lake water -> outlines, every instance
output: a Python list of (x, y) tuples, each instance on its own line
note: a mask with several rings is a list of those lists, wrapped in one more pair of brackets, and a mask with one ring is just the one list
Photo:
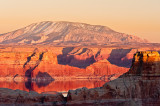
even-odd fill
[(55, 80), (53, 81), (31, 81), (23, 82), (7, 81), (1, 81), (0, 84), (0, 88), (7, 88), (15, 90), (18, 89), (26, 91), (34, 91), (39, 93), (46, 92), (51, 93), (60, 92), (65, 96), (67, 96), (67, 92), (70, 90), (76, 90), (74, 89), (85, 87), (90, 88), (94, 88), (103, 86), (106, 82), (105, 81), (97, 80)]

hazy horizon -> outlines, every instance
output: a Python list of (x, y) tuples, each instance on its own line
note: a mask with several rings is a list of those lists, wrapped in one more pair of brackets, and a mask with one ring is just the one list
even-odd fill
[(140, 0), (142, 1), (136, 0), (118, 0), (120, 1), (114, 0), (70, 0), (33, 0), (1, 0), (0, 3), (0, 10), (1, 8), (0, 15), (0, 34), (9, 32), (17, 29), (22, 28), (33, 23), (44, 21), (62, 21), (77, 22), (90, 24), (95, 25), (101, 25), (106, 26), (116, 31), (137, 36), (143, 38), (144, 38), (152, 42), (160, 42), (159, 38), (160, 34), (160, 5), (159, 7), (160, 1), (158, 0)]

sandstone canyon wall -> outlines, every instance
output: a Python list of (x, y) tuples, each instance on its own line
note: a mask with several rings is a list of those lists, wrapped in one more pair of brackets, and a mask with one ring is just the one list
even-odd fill
[[(96, 50), (85, 48), (63, 48), (59, 47), (37, 48), (13, 48), (9, 47), (7, 48), (1, 48), (0, 57), (0, 69), (1, 81), (5, 77), (11, 77), (18, 80), (22, 78), (23, 77), (33, 78), (44, 77), (41, 75), (50, 76), (53, 78), (63, 78), (67, 77), (86, 78), (91, 77), (89, 78), (95, 77), (99, 78), (105, 75), (109, 75), (114, 74), (118, 70), (120, 70), (120, 74), (122, 74), (128, 70), (128, 68), (125, 68), (110, 64), (111, 63), (107, 61), (107, 57), (109, 57), (109, 54), (105, 55), (103, 55), (105, 50), (101, 50), (103, 51), (101, 53), (97, 47)], [(113, 69), (110, 68), (113, 67)], [(101, 54), (96, 54), (99, 53)], [(104, 61), (99, 61), (102, 60)]]
[(160, 73), (160, 56), (158, 52), (151, 51), (148, 51), (144, 52), (137, 52), (134, 56), (132, 63), (131, 69), (129, 71), (122, 75), (118, 78), (109, 82), (108, 82), (101, 87), (89, 89), (87, 88), (82, 88), (75, 90), (69, 90), (67, 98), (65, 98), (60, 94), (55, 92), (55, 94), (39, 94), (35, 92), (28, 92), (17, 90), (13, 91), (13, 90), (1, 88), (0, 91), (0, 104), (7, 105), (11, 104), (22, 105), (47, 105), (51, 106), (58, 105), (65, 105), (69, 106), (80, 105), (97, 105), (118, 106), (116, 105), (127, 106), (129, 105), (134, 106), (158, 106), (160, 103), (160, 87), (159, 89), (160, 83), (159, 75)]
[[(114, 77), (112, 79), (116, 78), (122, 74), (128, 71), (128, 67), (130, 67), (131, 61), (135, 52), (145, 50), (151, 50), (151, 48), (141, 48), (131, 49), (109, 48), (87, 47), (89, 48), (83, 47), (57, 47), (44, 46), (40, 47), (8, 47), (0, 48), (0, 73), (1, 77), (0, 78), (1, 80), (6, 79), (3, 77), (10, 77), (16, 79), (14, 80), (19, 80), (24, 79), (21, 77), (35, 78), (33, 79), (37, 78), (42, 77), (42, 78), (47, 77), (50, 79), (69, 78), (100, 78), (105, 77), (110, 80), (110, 77)], [(159, 48), (155, 48), (157, 51), (160, 50)]]
[(159, 76), (160, 72), (160, 56), (158, 52), (155, 52), (148, 51), (144, 52), (137, 52), (134, 56), (134, 57), (131, 68), (128, 72), (121, 76), (117, 79), (109, 82), (103, 85), (102, 87), (90, 89), (84, 88), (75, 90), (71, 90), (68, 92), (67, 103), (69, 105), (77, 104), (90, 105), (104, 105), (113, 106), (117, 105), (128, 106), (128, 105), (135, 106), (156, 106), (160, 105), (160, 96), (159, 98), (160, 92), (160, 87), (159, 89), (160, 84), (160, 80)]

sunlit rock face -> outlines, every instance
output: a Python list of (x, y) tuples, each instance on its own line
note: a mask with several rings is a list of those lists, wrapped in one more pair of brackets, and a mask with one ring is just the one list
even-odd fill
[[(159, 76), (160, 74), (160, 56), (158, 52), (152, 51), (148, 51), (144, 52), (140, 52), (136, 53), (133, 60), (133, 64), (131, 68), (131, 70), (134, 70), (129, 72), (131, 73), (129, 74), (134, 74), (132, 75), (136, 74), (136, 75), (138, 74), (142, 76)], [(142, 70), (144, 71), (141, 71)]]
[(104, 59), (105, 60), (101, 60), (99, 61), (94, 63), (86, 68), (87, 71), (92, 72), (93, 72), (94, 76), (104, 76), (105, 78), (105, 75), (108, 79), (108, 80), (112, 79), (112, 80), (117, 78), (121, 75), (125, 73), (129, 70), (129, 68), (119, 67), (115, 65), (112, 65), (108, 60)]
[(57, 64), (57, 56), (55, 54), (48, 52), (40, 52), (35, 50), (34, 52), (4, 52), (0, 53), (0, 68), (1, 66), (0, 71), (1, 77), (12, 77), (14, 78), (19, 76), (24, 77), (24, 76), (27, 77), (31, 77), (32, 71), (36, 69), (41, 63), (42, 62), (46, 70), (48, 69), (46, 68), (50, 68), (53, 64)]
[[(42, 77), (43, 78), (48, 76), (50, 80), (51, 79), (56, 79), (63, 78), (61, 79), (72, 78), (98, 78), (98, 79), (102, 77), (103, 79), (109, 77), (117, 77), (122, 74), (129, 70), (128, 68), (124, 67), (120, 67), (115, 64), (115, 65), (110, 63), (107, 59), (110, 57), (110, 61), (114, 55), (110, 55), (112, 50), (113, 52), (114, 50), (110, 48), (97, 48), (65, 47), (51, 47), (47, 46), (47, 47), (44, 46), (36, 48), (36, 46), (34, 47), (15, 47), (13, 48), (7, 47), (0, 49), (0, 80), (12, 80), (25, 80), (25, 78), (38, 78)], [(120, 58), (119, 59), (126, 56), (126, 52), (122, 52), (126, 50), (121, 50), (122, 54)], [(44, 76), (40, 75), (40, 73), (44, 73), (45, 75)]]
[[(64, 79), (69, 78), (103, 78), (104, 80), (104, 77), (107, 78), (114, 77), (110, 79), (114, 79), (116, 78), (122, 74), (128, 71), (133, 57), (133, 55), (136, 51), (149, 50), (152, 48), (143, 48), (127, 49), (129, 48), (123, 49), (116, 48), (88, 47), (67, 47), (39, 46), (22, 46), (16, 47), (18, 46), (12, 47), (2, 46), (2, 48), (0, 48), (0, 80), (13, 80), (13, 79), (17, 81), (20, 80), (25, 80), (24, 77), (31, 78), (40, 78), (39, 73), (44, 73), (51, 79), (55, 79), (60, 78)], [(153, 48), (158, 51), (160, 48)], [(44, 78), (44, 75), (40, 77)]]
[(160, 96), (159, 98), (160, 92), (160, 87), (159, 89), (160, 83), (159, 73), (160, 71), (160, 57), (158, 52), (152, 52), (146, 51), (148, 52), (137, 52), (134, 56), (134, 57), (130, 71), (121, 76), (117, 79), (109, 82), (103, 85), (102, 87), (98, 88), (91, 89), (83, 88), (75, 90), (70, 90), (68, 93), (67, 101), (68, 99), (68, 105), (77, 104), (81, 103), (79, 104), (98, 105), (110, 104), (119, 105), (131, 105), (144, 106), (149, 105), (147, 106), (154, 105), (160, 105)]

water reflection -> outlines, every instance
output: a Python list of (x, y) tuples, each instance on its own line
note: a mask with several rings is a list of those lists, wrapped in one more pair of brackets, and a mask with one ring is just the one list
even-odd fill
[(97, 80), (59, 80), (51, 81), (47, 80), (41, 81), (33, 81), (29, 80), (26, 82), (17, 82), (11, 81), (7, 82), (7, 81), (0, 82), (0, 87), (3, 88), (7, 88), (15, 90), (18, 89), (28, 91), (35, 91), (39, 93), (46, 92), (56, 91), (57, 92), (63, 92), (64, 94), (69, 90), (73, 90), (79, 88), (85, 87), (90, 88), (100, 87), (104, 85), (106, 83), (105, 81)]

